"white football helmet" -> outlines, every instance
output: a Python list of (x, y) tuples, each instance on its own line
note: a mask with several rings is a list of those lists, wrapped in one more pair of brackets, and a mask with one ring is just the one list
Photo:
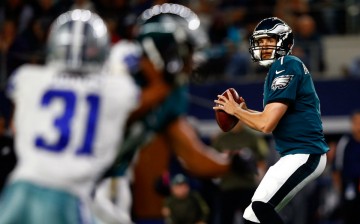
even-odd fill
[(88, 10), (75, 9), (62, 14), (54, 21), (51, 27), (47, 45), (47, 63), (55, 64), (63, 69), (71, 71), (88, 72), (95, 72), (100, 70), (108, 54), (110, 46), (110, 40), (108, 34), (107, 28), (103, 20), (96, 14)]

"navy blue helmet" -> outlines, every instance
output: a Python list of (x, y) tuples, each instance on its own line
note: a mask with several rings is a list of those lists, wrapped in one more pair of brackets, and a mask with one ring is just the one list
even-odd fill
[(189, 8), (179, 4), (165, 3), (161, 5), (156, 5), (146, 10), (139, 16), (136, 31), (136, 38), (139, 42), (145, 54), (158, 70), (163, 72), (166, 80), (170, 80), (178, 79), (185, 76), (184, 72), (190, 74), (194, 64), (193, 57), (195, 52), (207, 46), (208, 42), (208, 37), (206, 33), (200, 25), (200, 20), (196, 14)]

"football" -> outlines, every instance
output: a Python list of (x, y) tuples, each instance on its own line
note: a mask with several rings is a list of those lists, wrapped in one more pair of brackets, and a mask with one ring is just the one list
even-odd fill
[[(226, 113), (225, 111), (221, 110), (215, 110), (215, 116), (218, 126), (225, 132), (227, 132), (231, 130), (238, 122), (238, 118), (232, 115)], [(241, 103), (241, 101), (240, 97), (237, 92), (234, 88), (229, 88), (231, 95), (232, 93), (233, 98), (237, 103)], [(227, 90), (225, 90), (221, 95), (226, 96), (224, 97), (228, 98)]]

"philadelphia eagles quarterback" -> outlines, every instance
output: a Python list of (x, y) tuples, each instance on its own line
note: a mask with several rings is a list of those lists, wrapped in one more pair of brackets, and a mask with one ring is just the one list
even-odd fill
[(263, 111), (255, 111), (247, 108), (245, 100), (241, 104), (236, 103), (229, 92), (229, 99), (218, 94), (218, 99), (213, 101), (217, 104), (212, 109), (217, 110), (221, 109), (238, 118), (244, 123), (255, 130), (265, 133), (272, 133), (278, 151), (281, 157), (274, 165), (269, 168), (253, 196), (251, 203), (244, 212), (245, 223), (256, 223), (279, 224), (284, 223), (278, 213), (303, 187), (322, 174), (326, 164), (326, 153), (329, 149), (324, 138), (320, 109), (320, 102), (313, 83), (311, 74), (301, 60), (291, 54), (294, 41), (292, 29), (281, 19), (275, 17), (271, 17), (263, 20), (256, 26), (250, 39), (250, 53), (254, 61), (269, 69), (264, 85)]

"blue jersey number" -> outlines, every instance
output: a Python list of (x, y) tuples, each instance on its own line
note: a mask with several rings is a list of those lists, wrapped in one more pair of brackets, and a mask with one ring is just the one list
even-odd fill
[[(59, 136), (55, 143), (47, 143), (43, 136), (38, 136), (35, 140), (35, 144), (38, 148), (54, 152), (60, 152), (64, 150), (67, 146), (69, 142), (71, 135), (71, 125), (74, 115), (76, 104), (77, 98), (74, 92), (65, 90), (48, 90), (44, 95), (41, 102), (41, 107), (48, 107), (54, 99), (62, 100), (64, 104), (64, 112), (59, 116), (55, 118), (53, 123), (54, 127), (58, 130)], [(95, 132), (99, 109), (99, 97), (96, 95), (88, 95), (86, 99), (88, 104), (89, 108), (86, 126), (83, 142), (79, 148), (77, 149), (76, 154), (81, 155), (90, 155)]]

